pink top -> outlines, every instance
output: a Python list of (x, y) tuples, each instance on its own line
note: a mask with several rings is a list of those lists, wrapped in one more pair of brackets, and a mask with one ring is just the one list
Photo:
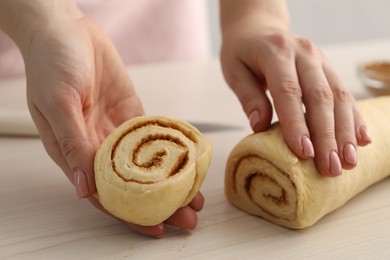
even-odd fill
[[(126, 0), (76, 0), (80, 9), (90, 18), (96, 22), (106, 32), (117, 48), (126, 65), (149, 62), (154, 62), (170, 60), (199, 60), (207, 58), (210, 52), (209, 47), (209, 39), (207, 27), (206, 3), (201, 0), (140, 0), (136, 1)], [(0, 77), (20, 75), (24, 73), (24, 64), (20, 53), (16, 46), (4, 33), (0, 31)]]

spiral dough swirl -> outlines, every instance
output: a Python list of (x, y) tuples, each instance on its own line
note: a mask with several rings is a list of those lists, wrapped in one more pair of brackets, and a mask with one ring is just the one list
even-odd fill
[[(185, 129), (181, 129), (174, 125), (164, 124), (164, 121), (147, 121), (135, 126), (122, 134), (116, 143), (112, 146), (111, 158), (113, 171), (126, 182), (138, 182), (142, 184), (152, 184), (166, 179), (176, 174), (183, 170), (189, 160), (189, 152), (198, 141), (191, 133), (186, 133)], [(143, 136), (136, 140), (130, 136)], [(127, 154), (127, 156), (123, 156), (122, 153)], [(181, 140), (186, 138), (186, 142)]]
[(275, 218), (279, 218), (287, 220), (294, 220), (296, 217), (297, 197), (297, 193), (295, 185), (287, 174), (270, 162), (255, 154), (250, 154), (243, 157), (241, 157), (232, 175), (232, 181), (235, 193), (240, 197), (250, 202), (257, 208), (265, 213), (270, 215)]
[(153, 225), (161, 223), (179, 208), (189, 203), (196, 194), (206, 174), (211, 158), (211, 146), (209, 142), (196, 128), (185, 122), (159, 116), (153, 117), (141, 117), (130, 120), (119, 127), (105, 139), (95, 157), (95, 176), (99, 200), (106, 209), (116, 216), (130, 222), (142, 225)]

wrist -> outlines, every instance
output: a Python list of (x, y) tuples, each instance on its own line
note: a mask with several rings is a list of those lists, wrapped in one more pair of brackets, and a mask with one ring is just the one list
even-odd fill
[(223, 36), (227, 33), (232, 31), (249, 29), (253, 28), (257, 30), (260, 28), (272, 28), (280, 30), (288, 31), (290, 26), (289, 16), (287, 7), (284, 1), (280, 0), (254, 0), (256, 1), (248, 0), (241, 1), (229, 0), (220, 0), (221, 24), (221, 31)]
[(4, 31), (18, 46), (22, 50), (33, 37), (36, 32), (42, 30), (47, 27), (60, 23), (68, 19), (74, 19), (72, 20), (80, 19), (83, 15), (81, 11), (80, 11), (73, 0), (33, 0), (35, 1), (27, 0), (0, 0), (0, 29)]

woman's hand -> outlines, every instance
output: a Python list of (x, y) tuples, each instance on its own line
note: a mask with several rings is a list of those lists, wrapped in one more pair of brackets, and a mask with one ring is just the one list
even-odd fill
[(79, 197), (91, 196), (96, 190), (93, 175), (93, 166), (94, 154), (103, 140), (113, 129), (126, 120), (143, 114), (143, 108), (125, 68), (111, 43), (99, 29), (89, 20), (85, 18), (67, 21), (56, 24), (52, 24), (36, 33), (29, 44), (28, 51), (24, 53), (27, 81), (27, 99), (30, 112), (38, 128), (44, 145), (51, 158), (60, 166), (67, 176), (76, 186)]
[[(13, 18), (7, 21), (14, 21), (11, 26), (6, 26), (21, 50), (25, 62), (27, 82), (27, 98), (29, 110), (38, 129), (44, 146), (49, 155), (61, 168), (68, 178), (75, 186), (77, 194), (80, 198), (88, 198), (90, 202), (98, 208), (107, 213), (96, 199), (92, 196), (96, 191), (94, 176), (94, 156), (103, 139), (115, 128), (127, 119), (144, 114), (143, 108), (130, 79), (128, 73), (112, 43), (102, 31), (90, 20), (82, 15), (75, 6), (69, 5), (70, 1), (36, 1), (32, 2), (27, 0), (15, 3), (19, 8), (15, 8), (20, 12), (24, 13), (24, 28), (18, 28), (19, 19)], [(196, 212), (202, 208), (204, 203), (203, 196), (199, 193), (189, 205), (180, 209), (164, 223), (168, 224), (185, 229), (191, 229), (196, 226), (197, 218)], [(128, 223), (124, 224), (139, 232), (154, 236), (164, 235), (165, 227), (163, 223), (153, 227), (144, 227)], [(25, 17), (33, 18), (35, 12), (41, 15), (29, 23)], [(13, 3), (8, 0), (7, 4), (13, 7)]]
[[(299, 157), (305, 159), (314, 157), (317, 167), (322, 174), (328, 176), (336, 176), (342, 174), (342, 168), (349, 169), (355, 167), (357, 163), (356, 146), (370, 143), (370, 138), (364, 120), (357, 107), (354, 99), (320, 50), (310, 41), (290, 33), (285, 26), (281, 26), (280, 20), (265, 19), (260, 15), (251, 15), (235, 16), (236, 22), (229, 21), (223, 28), (223, 44), (221, 52), (221, 63), (226, 80), (239, 99), (254, 131), (262, 131), (269, 128), (274, 107), (281, 125), (284, 137), (291, 150)], [(274, 105), (266, 93), (268, 89)], [(229, 17), (234, 17), (231, 12)]]

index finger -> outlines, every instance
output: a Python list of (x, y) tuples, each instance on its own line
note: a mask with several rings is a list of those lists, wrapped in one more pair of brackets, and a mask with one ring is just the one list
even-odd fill
[(301, 158), (306, 159), (314, 156), (314, 150), (313, 145), (310, 140), (310, 135), (306, 124), (303, 106), (302, 95), (302, 91), (299, 82), (293, 55), (289, 57), (283, 56), (275, 57), (269, 61), (266, 74), (267, 85), (273, 99), (274, 106), (282, 128), (283, 135), (287, 144), (294, 153)]

